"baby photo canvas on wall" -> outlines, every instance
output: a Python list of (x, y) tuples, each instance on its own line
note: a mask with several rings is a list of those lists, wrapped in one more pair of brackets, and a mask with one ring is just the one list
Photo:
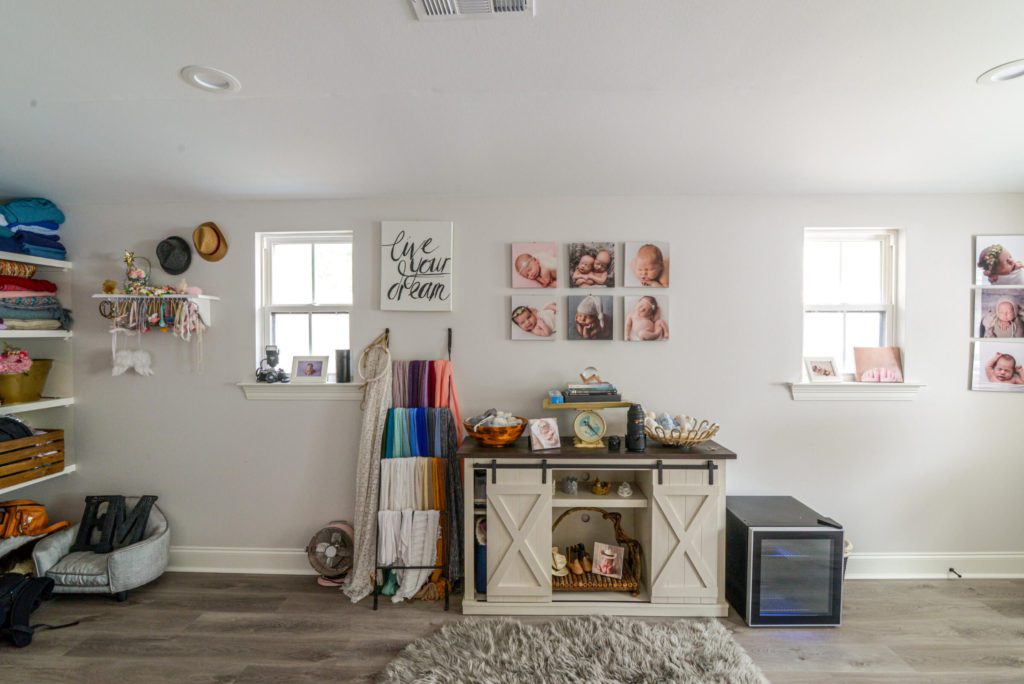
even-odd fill
[(558, 244), (554, 242), (533, 242), (529, 243), (513, 243), (511, 247), (512, 269), (512, 288), (553, 288), (557, 287)]
[(569, 243), (569, 286), (575, 288), (606, 287), (615, 287), (615, 263), (616, 245), (612, 242)]
[(974, 343), (974, 352), (972, 382), (972, 389), (982, 391), (1024, 392), (1024, 345), (1020, 342), (992, 341), (980, 341)]
[(971, 336), (985, 338), (1024, 338), (1024, 288), (977, 288), (975, 292), (975, 312), (974, 316), (975, 326)]
[(557, 420), (553, 418), (529, 419), (528, 426), (530, 441), (530, 449), (535, 451), (556, 448), (560, 447), (560, 439), (558, 429)]
[(556, 340), (557, 326), (557, 298), (553, 295), (511, 296), (510, 331), (511, 340)]
[(567, 320), (568, 340), (611, 340), (613, 335), (613, 297), (608, 295), (568, 296)]
[(624, 548), (595, 541), (593, 557), (593, 573), (618, 579), (622, 579), (624, 560)]
[(1004, 235), (1000, 236), (977, 236), (975, 244), (975, 259), (976, 273), (975, 284), (980, 285), (1024, 285), (1024, 263), (1020, 260), (1024, 259), (1024, 235)]
[(854, 347), (855, 369), (855, 381), (860, 382), (900, 383), (904, 381), (902, 372), (901, 351), (899, 347)]
[(669, 298), (665, 295), (645, 295), (643, 296), (625, 296), (624, 301), (624, 340), (628, 342), (669, 340)]
[(665, 288), (669, 287), (669, 244), (665, 242), (626, 242), (624, 251), (625, 273), (624, 283), (626, 287), (644, 287)]

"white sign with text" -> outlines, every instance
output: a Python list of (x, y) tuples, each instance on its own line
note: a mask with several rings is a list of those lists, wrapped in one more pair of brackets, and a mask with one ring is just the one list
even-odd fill
[(381, 309), (389, 311), (452, 311), (453, 235), (453, 223), (440, 221), (384, 221), (381, 225)]

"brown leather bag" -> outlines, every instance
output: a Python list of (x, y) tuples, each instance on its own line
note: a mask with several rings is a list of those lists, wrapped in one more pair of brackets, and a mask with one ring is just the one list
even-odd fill
[(37, 502), (29, 500), (13, 500), (0, 503), (0, 540), (20, 536), (34, 536), (48, 534), (69, 527), (71, 522), (63, 521), (49, 524), (48, 516), (43, 505)]

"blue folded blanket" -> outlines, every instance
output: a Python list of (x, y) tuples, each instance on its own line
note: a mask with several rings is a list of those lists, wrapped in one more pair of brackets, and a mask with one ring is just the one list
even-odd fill
[(22, 245), (22, 252), (29, 255), (44, 258), (60, 260), (64, 260), (66, 256), (66, 251), (62, 249), (49, 249), (27, 245)]
[(64, 250), (64, 246), (60, 243), (59, 238), (56, 234), (51, 236), (43, 235), (27, 232), (19, 232), (14, 236), (18, 241), (26, 244), (49, 249)]
[(52, 222), (61, 225), (65, 220), (65, 216), (53, 202), (44, 198), (24, 198), (13, 200), (0, 206), (0, 225), (10, 226), (16, 224), (35, 224), (39, 222)]
[(70, 310), (64, 309), (58, 304), (40, 306), (31, 300), (37, 301), (54, 298), (34, 297), (0, 300), (0, 319), (25, 319), (30, 320), (47, 319), (58, 320), (64, 330), (71, 330), (72, 320)]
[(32, 233), (47, 236), (56, 236), (60, 227), (58, 224), (45, 222), (37, 224), (13, 224), (6, 226), (12, 231), (16, 233)]
[(19, 253), (22, 253), (22, 243), (12, 238), (0, 237), (0, 251)]

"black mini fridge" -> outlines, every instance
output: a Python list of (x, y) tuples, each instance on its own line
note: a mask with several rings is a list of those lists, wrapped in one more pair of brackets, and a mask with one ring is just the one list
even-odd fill
[(726, 598), (749, 626), (840, 626), (841, 620), (843, 569), (843, 528), (835, 521), (819, 514), (793, 498), (786, 496), (728, 496), (727, 502), (726, 545)]

